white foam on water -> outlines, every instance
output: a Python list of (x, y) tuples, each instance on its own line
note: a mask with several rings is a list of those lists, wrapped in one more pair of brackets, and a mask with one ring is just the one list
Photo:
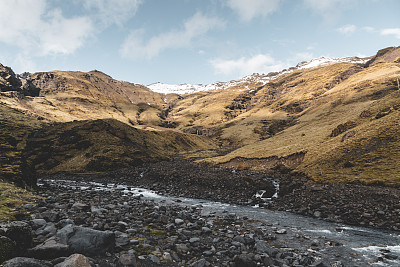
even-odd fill
[(384, 249), (385, 250), (389, 250), (391, 253), (400, 254), (400, 245), (392, 246), (383, 246), (385, 245), (379, 246), (372, 245), (370, 246), (355, 248), (351, 248), (354, 250), (361, 252), (369, 252), (380, 253), (380, 250)]
[(318, 233), (333, 234), (332, 231), (324, 229), (319, 229), (315, 230), (304, 230), (308, 232)]

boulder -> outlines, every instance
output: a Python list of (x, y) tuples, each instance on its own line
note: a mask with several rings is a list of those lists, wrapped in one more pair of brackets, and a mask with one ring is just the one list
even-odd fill
[(57, 232), (56, 236), (55, 236), (58, 243), (64, 244), (69, 246), (70, 251), (77, 253), (81, 253), (87, 255), (95, 255), (95, 256), (104, 254), (113, 250), (115, 246), (115, 234), (110, 231), (100, 231), (78, 226), (68, 225), (63, 228)]
[(63, 244), (59, 242), (58, 241), (55, 237), (51, 237), (51, 238), (33, 248), (28, 251), (28, 255), (40, 259), (53, 259), (55, 258), (69, 256), (70, 254), (69, 246), (67, 244)]
[(3, 236), (0, 236), (0, 263), (13, 257), (14, 256), (14, 252), (16, 249), (16, 243), (7, 237)]
[(81, 254), (73, 254), (62, 262), (58, 264), (55, 265), (55, 267), (91, 267), (90, 262), (88, 258)]
[(53, 265), (49, 262), (35, 259), (31, 258), (21, 257), (16, 257), (18, 258), (14, 258), (8, 261), (3, 264), (3, 267), (49, 267)]
[(115, 233), (108, 231), (100, 231), (78, 226), (76, 226), (69, 224), (57, 232), (56, 235), (50, 238), (43, 243), (29, 250), (29, 255), (36, 258), (43, 259), (51, 259), (68, 256), (72, 253), (76, 253), (94, 256), (105, 254), (107, 252), (111, 252), (115, 246)]
[(122, 254), (119, 259), (118, 265), (121, 266), (131, 266), (136, 267), (137, 265), (136, 258), (134, 254)]
[(15, 255), (24, 255), (27, 249), (31, 247), (32, 245), (32, 229), (29, 224), (21, 221), (14, 221), (12, 222), (0, 224), (0, 235), (6, 236), (7, 237), (12, 240), (16, 243)]

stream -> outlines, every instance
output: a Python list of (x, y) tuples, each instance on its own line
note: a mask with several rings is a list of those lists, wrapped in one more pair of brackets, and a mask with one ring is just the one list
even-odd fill
[(147, 189), (110, 183), (106, 184), (91, 182), (81, 182), (65, 180), (39, 180), (38, 186), (45, 184), (58, 187), (66, 187), (84, 191), (88, 190), (118, 192), (125, 196), (134, 197), (153, 202), (157, 205), (171, 205), (195, 207), (201, 210), (201, 214), (205, 217), (222, 215), (226, 214), (236, 217), (244, 218), (249, 223), (269, 226), (273, 229), (282, 230), (277, 235), (277, 241), (281, 246), (292, 249), (305, 248), (322, 256), (348, 263), (355, 264), (349, 266), (363, 266), (367, 265), (378, 266), (400, 266), (400, 236), (395, 232), (353, 226), (325, 221), (281, 211), (273, 211), (255, 206), (246, 206), (234, 205), (200, 199), (166, 196)]

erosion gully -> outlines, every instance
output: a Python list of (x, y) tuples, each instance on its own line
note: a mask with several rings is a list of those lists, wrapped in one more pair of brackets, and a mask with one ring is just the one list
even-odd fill
[[(230, 214), (254, 224), (266, 225), (274, 229), (280, 229), (282, 234), (277, 235), (280, 246), (295, 249), (304, 248), (322, 255), (349, 263), (353, 266), (400, 266), (400, 237), (398, 232), (351, 226), (338, 223), (329, 222), (282, 211), (274, 211), (256, 206), (248, 206), (228, 204), (201, 199), (178, 197), (157, 194), (157, 192), (143, 188), (130, 186), (121, 184), (74, 181), (66, 180), (48, 180), (38, 180), (38, 186), (45, 184), (52, 186), (71, 188), (77, 190), (90, 190), (116, 192), (121, 193), (125, 196), (140, 197), (157, 205), (172, 205), (186, 207), (196, 207), (201, 209), (201, 214), (206, 217), (211, 215)], [(321, 242), (326, 244), (315, 251), (313, 246)], [(276, 197), (280, 186), (276, 183), (277, 193), (273, 196)], [(262, 198), (262, 191), (258, 194)], [(268, 202), (272, 199), (263, 199)]]

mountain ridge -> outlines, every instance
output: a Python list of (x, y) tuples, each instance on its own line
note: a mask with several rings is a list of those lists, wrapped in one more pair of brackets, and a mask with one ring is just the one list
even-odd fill
[[(193, 154), (185, 153), (184, 157), (198, 158), (198, 164), (209, 164), (227, 168), (248, 169), (260, 169), (273, 174), (283, 170), (303, 173), (312, 180), (329, 182), (378, 183), (395, 186), (400, 184), (399, 175), (400, 171), (394, 162), (400, 159), (399, 130), (399, 92), (398, 81), (400, 74), (400, 47), (391, 47), (380, 50), (374, 57), (360, 60), (356, 58), (333, 63), (326, 58), (306, 63), (301, 63), (298, 68), (279, 73), (271, 73), (265, 76), (248, 76), (244, 83), (236, 83), (229, 87), (186, 94), (162, 94), (154, 92), (144, 86), (115, 80), (100, 71), (82, 72), (56, 71), (32, 74), (22, 86), (6, 89), (0, 93), (0, 101), (4, 106), (17, 110), (32, 119), (47, 124), (69, 123), (75, 121), (117, 120), (137, 129), (164, 134), (177, 134), (187, 141), (190, 136), (200, 136), (210, 141), (209, 150)], [(70, 156), (75, 157), (78, 152), (71, 149)], [(6, 77), (13, 77), (5, 69)], [(261, 78), (269, 81), (265, 83), (260, 82)], [(91, 136), (91, 132), (85, 132), (85, 136)], [(219, 144), (219, 150), (215, 150), (215, 144)], [(125, 146), (123, 141), (117, 146)], [(199, 144), (196, 148), (206, 147)], [(63, 126), (58, 130), (62, 133)]]
[(183, 94), (195, 93), (197, 92), (215, 90), (227, 88), (235, 86), (243, 85), (249, 82), (264, 84), (277, 78), (282, 75), (290, 73), (296, 70), (316, 67), (330, 64), (341, 63), (364, 64), (369, 61), (372, 57), (358, 58), (360, 57), (352, 57), (332, 58), (321, 56), (323, 57), (314, 58), (308, 61), (299, 62), (296, 66), (276, 72), (271, 72), (267, 74), (258, 73), (254, 73), (250, 75), (247, 75), (237, 80), (233, 80), (226, 82), (217, 82), (205, 85), (201, 84), (190, 84), (186, 83), (180, 84), (168, 84), (157, 82), (146, 86), (155, 92), (166, 94), (170, 93)]

